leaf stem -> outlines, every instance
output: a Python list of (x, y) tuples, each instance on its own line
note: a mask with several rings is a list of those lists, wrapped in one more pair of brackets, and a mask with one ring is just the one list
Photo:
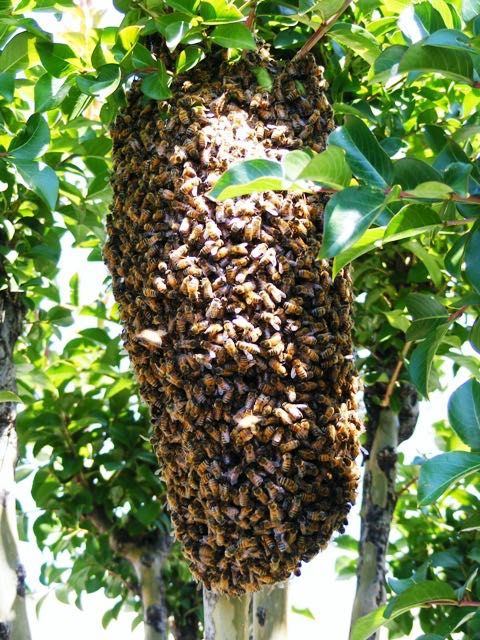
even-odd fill
[(245, 25), (250, 31), (253, 31), (255, 19), (256, 5), (256, 1), (254, 1), (250, 9), (246, 20)]
[(457, 319), (462, 316), (465, 311), (468, 307), (468, 305), (465, 305), (460, 308), (448, 316), (447, 321), (451, 322)]
[(393, 394), (394, 388), (399, 376), (404, 363), (404, 360), (412, 344), (412, 341), (407, 341), (404, 346), (402, 350), (393, 372), (387, 387), (385, 394), (380, 406), (383, 408), (389, 407), (392, 394)]
[(296, 54), (292, 60), (298, 60), (303, 57), (318, 43), (331, 27), (341, 16), (346, 10), (352, 2), (354, 0), (345, 0), (345, 1), (338, 11), (321, 25), (317, 31), (315, 31)]

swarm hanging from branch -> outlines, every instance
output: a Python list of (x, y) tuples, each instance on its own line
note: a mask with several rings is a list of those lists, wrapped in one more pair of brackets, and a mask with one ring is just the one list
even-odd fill
[[(356, 492), (359, 420), (356, 415), (356, 378), (352, 368), (351, 321), (352, 294), (349, 273), (344, 269), (332, 283), (330, 263), (315, 260), (321, 243), (323, 195), (267, 192), (216, 204), (205, 196), (219, 177), (234, 161), (262, 157), (279, 160), (286, 151), (307, 147), (322, 151), (333, 124), (321, 71), (311, 56), (289, 63), (274, 62), (264, 50), (231, 65), (206, 61), (172, 84), (173, 98), (167, 102), (146, 101), (135, 83), (113, 128), (113, 202), (105, 254), (124, 326), (124, 341), (152, 417), (155, 434), (153, 440), (167, 486), (173, 524), (195, 576), (214, 591), (237, 595), (287, 578), (326, 545), (334, 530), (342, 530)], [(266, 69), (274, 82), (270, 93), (257, 85), (258, 67)]]

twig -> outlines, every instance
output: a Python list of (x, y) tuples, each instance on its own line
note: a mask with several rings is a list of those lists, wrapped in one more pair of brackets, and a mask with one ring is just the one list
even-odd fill
[(397, 498), (397, 499), (408, 490), (410, 486), (417, 482), (417, 478), (413, 478), (407, 482), (396, 492)]
[(468, 307), (468, 305), (465, 305), (460, 308), (448, 316), (447, 321), (451, 322), (457, 319), (461, 316), (462, 316), (465, 311)]
[(245, 24), (247, 28), (251, 31), (253, 31), (253, 30), (255, 19), (256, 6), (256, 2), (253, 2), (253, 4), (248, 14)]
[(339, 10), (319, 27), (319, 29), (313, 33), (294, 57), (293, 60), (297, 60), (301, 58), (305, 55), (318, 43), (331, 27), (341, 16), (346, 10), (352, 2), (354, 0), (345, 0), (345, 1)]
[(444, 226), (454, 226), (465, 225), (474, 222), (478, 220), (478, 218), (466, 218), (462, 220), (448, 220), (444, 222)]
[(407, 341), (404, 346), (395, 367), (390, 380), (387, 387), (385, 394), (380, 406), (384, 408), (389, 407), (391, 398), (394, 388), (399, 376), (401, 370), (404, 363), (404, 360), (410, 348), (412, 343), (411, 341)]

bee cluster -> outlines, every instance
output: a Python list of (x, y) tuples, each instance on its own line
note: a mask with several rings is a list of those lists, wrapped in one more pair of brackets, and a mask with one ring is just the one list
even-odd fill
[[(308, 147), (321, 151), (333, 126), (321, 71), (311, 56), (282, 66), (263, 53), (213, 71), (206, 62), (192, 71), (189, 79), (175, 80), (170, 102), (146, 101), (135, 84), (112, 129), (114, 162), (112, 214), (108, 217), (108, 240), (104, 252), (124, 328), (124, 340), (145, 400), (150, 406), (154, 432), (153, 443), (163, 470), (174, 528), (196, 577), (214, 591), (238, 595), (285, 579), (326, 545), (334, 530), (342, 530), (356, 493), (359, 421), (356, 412), (356, 380), (352, 362), (351, 325), (352, 294), (349, 273), (343, 269), (333, 282), (329, 261), (316, 261), (321, 241), (324, 195), (267, 192), (215, 204), (205, 194), (234, 161), (250, 158), (280, 159), (286, 151)], [(270, 93), (257, 86), (253, 68), (265, 67), (274, 81)]]

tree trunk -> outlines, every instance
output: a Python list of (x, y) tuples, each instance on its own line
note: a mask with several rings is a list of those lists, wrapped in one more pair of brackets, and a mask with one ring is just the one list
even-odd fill
[(165, 597), (162, 569), (170, 547), (169, 538), (165, 535), (159, 535), (157, 542), (150, 546), (137, 549), (129, 549), (125, 554), (134, 567), (140, 588), (144, 614), (145, 640), (167, 640), (168, 634), (168, 615)]
[(177, 621), (177, 617), (175, 614), (175, 626), (173, 630), (173, 635), (176, 640), (199, 640), (200, 635), (199, 630), (199, 620), (197, 612), (197, 608), (189, 613), (185, 615), (185, 617), (181, 624)]
[[(15, 498), (15, 469), (17, 458), (17, 438), (15, 429), (16, 405), (10, 402), (0, 402), (0, 574), (1, 578), (0, 599), (0, 639), (5, 640), (30, 640), (31, 636), (27, 615), (25, 597), (25, 573), (18, 556), (18, 539)], [(13, 361), (13, 352), (16, 340), (21, 330), (23, 318), (23, 309), (11, 293), (4, 289), (0, 294), (0, 390), (16, 391), (15, 372)]]
[[(365, 465), (361, 513), (361, 529), (356, 593), (354, 601), (351, 621), (352, 627), (356, 620), (377, 608), (385, 602), (385, 587), (386, 557), (392, 520), (397, 497), (396, 490), (396, 465), (398, 444), (412, 436), (418, 417), (419, 410), (417, 394), (413, 386), (403, 382), (400, 391), (401, 410), (397, 415), (388, 407), (380, 407), (374, 400), (374, 396), (382, 396), (386, 387), (378, 385), (365, 391), (365, 400), (367, 415), (368, 458)], [(370, 640), (378, 640), (378, 633), (371, 636)]]
[(235, 597), (221, 596), (205, 589), (203, 590), (204, 608), (204, 640), (249, 640), (250, 624), (249, 608), (251, 597), (249, 594), (241, 597)]
[(288, 637), (288, 583), (284, 583), (273, 587), (263, 589), (263, 590), (254, 594), (253, 599), (253, 640), (286, 640)]

